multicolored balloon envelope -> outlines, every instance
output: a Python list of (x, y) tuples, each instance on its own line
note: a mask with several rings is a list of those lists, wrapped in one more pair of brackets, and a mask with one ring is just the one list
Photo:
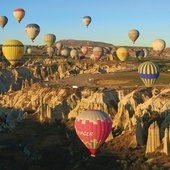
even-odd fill
[(2, 51), (7, 60), (9, 61), (11, 65), (15, 66), (16, 65), (23, 55), (25, 50), (24, 51), (24, 47), (23, 43), (17, 40), (9, 40), (5, 42), (2, 47)]
[(159, 67), (156, 63), (149, 61), (145, 62), (143, 62), (143, 63), (139, 65), (138, 70), (139, 75), (141, 79), (147, 88), (148, 87), (152, 87), (156, 81), (159, 76), (160, 71)]
[(8, 22), (8, 18), (5, 16), (0, 16), (0, 25), (3, 29)]
[(104, 112), (100, 110), (88, 110), (84, 111), (77, 116), (75, 122), (75, 129), (77, 134), (80, 139), (89, 150), (91, 152), (91, 156), (95, 156), (96, 152), (101, 146), (104, 143), (111, 131), (112, 126), (112, 122), (109, 116)]
[(25, 14), (25, 10), (21, 8), (18, 8), (14, 10), (13, 13), (14, 16), (19, 23), (20, 23), (23, 18), (24, 18)]
[(138, 50), (140, 51), (136, 51), (136, 57), (138, 60), (142, 60), (143, 59), (145, 54), (144, 51), (145, 50)]
[(30, 24), (28, 24), (25, 29), (26, 33), (28, 36), (32, 41), (33, 42), (36, 37), (37, 37), (40, 32), (40, 28), (39, 25), (32, 23)]
[(87, 28), (88, 26), (91, 22), (91, 20), (92, 20), (90, 16), (84, 16), (82, 19), (82, 21)]

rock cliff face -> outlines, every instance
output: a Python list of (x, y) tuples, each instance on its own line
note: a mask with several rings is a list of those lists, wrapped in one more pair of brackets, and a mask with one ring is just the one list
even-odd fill
[(84, 87), (74, 88), (61, 88), (46, 87), (42, 86), (40, 82), (45, 79), (52, 80), (58, 80), (73, 76), (77, 74), (96, 73), (113, 73), (119, 70), (132, 69), (136, 69), (133, 65), (124, 67), (119, 65), (102, 65), (94, 63), (84, 63), (82, 62), (74, 64), (70, 62), (65, 62), (58, 60), (53, 60), (47, 59), (43, 60), (39, 59), (34, 61), (30, 60), (26, 62), (24, 67), (14, 69), (2, 70), (0, 72), (0, 131), (4, 131), (6, 129), (15, 127), (15, 122), (20, 122), (28, 116), (26, 115), (34, 113), (38, 115), (40, 121), (49, 120), (49, 122), (54, 122), (55, 120), (64, 118), (67, 119), (74, 118), (85, 109), (99, 109), (104, 111), (109, 114), (113, 121), (113, 137), (129, 132), (132, 132), (132, 137), (129, 145), (135, 146), (136, 145), (145, 145), (147, 140), (148, 128), (152, 122), (157, 121), (160, 131), (160, 136), (162, 140), (164, 136), (164, 129), (170, 125), (170, 103), (169, 99), (170, 95), (170, 88), (136, 88), (135, 90), (117, 89), (97, 88), (99, 87), (88, 88)]

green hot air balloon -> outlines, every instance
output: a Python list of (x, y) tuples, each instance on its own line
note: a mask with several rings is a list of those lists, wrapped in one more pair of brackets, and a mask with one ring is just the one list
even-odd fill
[(48, 47), (51, 47), (54, 43), (56, 40), (56, 36), (53, 34), (45, 34), (44, 37), (44, 41)]
[(155, 83), (157, 79), (159, 76), (160, 71), (159, 67), (156, 63), (149, 61), (145, 62), (143, 62), (143, 63), (139, 65), (138, 69), (138, 73), (141, 79), (147, 88), (148, 87), (152, 87)]

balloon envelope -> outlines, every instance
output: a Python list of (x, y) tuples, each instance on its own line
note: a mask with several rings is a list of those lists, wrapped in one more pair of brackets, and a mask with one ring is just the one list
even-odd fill
[(103, 54), (103, 48), (101, 47), (94, 47), (93, 50), (93, 54), (95, 58), (95, 60), (100, 60), (100, 59)]
[(56, 48), (59, 50), (61, 50), (63, 46), (64, 45), (60, 42), (57, 42), (56, 44)]
[(4, 28), (8, 21), (8, 18), (5, 16), (0, 16), (0, 25), (3, 29)]
[(30, 46), (27, 50), (27, 53), (30, 54), (32, 53), (32, 48)]
[(145, 55), (144, 50), (138, 50), (140, 51), (136, 51), (136, 57), (138, 60), (142, 60), (144, 57), (144, 53)]
[(92, 20), (90, 16), (84, 16), (82, 20), (82, 21), (87, 28), (91, 22), (91, 20)]
[(68, 57), (70, 53), (70, 50), (67, 48), (66, 48), (62, 50), (61, 53), (62, 56)]
[(164, 50), (166, 46), (166, 42), (164, 40), (160, 39), (157, 39), (153, 41), (152, 44), (153, 50), (157, 52), (159, 54)]
[(74, 49), (73, 48), (70, 52), (70, 56), (75, 59), (79, 58), (78, 57), (78, 50)]
[(128, 34), (129, 37), (134, 44), (135, 42), (138, 38), (140, 34), (138, 30), (134, 29), (133, 29), (129, 31)]
[(83, 46), (81, 49), (81, 52), (84, 54), (82, 55), (86, 55), (88, 52), (88, 47), (87, 46)]
[(54, 53), (55, 53), (55, 49), (52, 47), (47, 47), (47, 52), (49, 56), (49, 57), (53, 57)]
[(13, 13), (14, 16), (19, 23), (20, 23), (23, 18), (24, 18), (25, 14), (25, 10), (21, 8), (18, 8), (14, 10)]
[(80, 139), (89, 150), (91, 152), (91, 156), (95, 156), (96, 151), (100, 148), (103, 143), (104, 143), (111, 131), (112, 126), (112, 122), (109, 116), (104, 112), (100, 110), (87, 110), (85, 111), (84, 111), (77, 116), (75, 122), (75, 130), (77, 134)]
[(56, 36), (53, 34), (45, 34), (44, 37), (44, 42), (45, 42), (47, 46), (51, 47), (56, 40)]
[(23, 56), (24, 52), (24, 47), (23, 43), (17, 40), (9, 40), (7, 41), (3, 44), (2, 49), (3, 53), (6, 58), (10, 63), (11, 65), (15, 66), (21, 58)]
[(138, 69), (138, 73), (141, 79), (147, 88), (148, 87), (152, 87), (156, 81), (159, 76), (160, 71), (159, 66), (155, 63), (150, 61), (146, 61), (148, 62), (145, 62), (139, 65)]
[(128, 52), (127, 48), (123, 47), (121, 47), (116, 50), (116, 54), (120, 61), (126, 61), (126, 60), (128, 56)]
[(40, 31), (40, 29), (39, 25), (32, 23), (30, 24), (28, 24), (25, 29), (26, 33), (31, 40), (33, 41), (38, 35)]

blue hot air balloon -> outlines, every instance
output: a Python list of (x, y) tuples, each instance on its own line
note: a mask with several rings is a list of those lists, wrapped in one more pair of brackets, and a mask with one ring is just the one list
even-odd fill
[(139, 65), (138, 70), (139, 75), (141, 79), (147, 88), (148, 87), (152, 87), (156, 81), (159, 76), (160, 71), (159, 66), (155, 63), (151, 61), (146, 61), (148, 62), (143, 62), (143, 63)]

